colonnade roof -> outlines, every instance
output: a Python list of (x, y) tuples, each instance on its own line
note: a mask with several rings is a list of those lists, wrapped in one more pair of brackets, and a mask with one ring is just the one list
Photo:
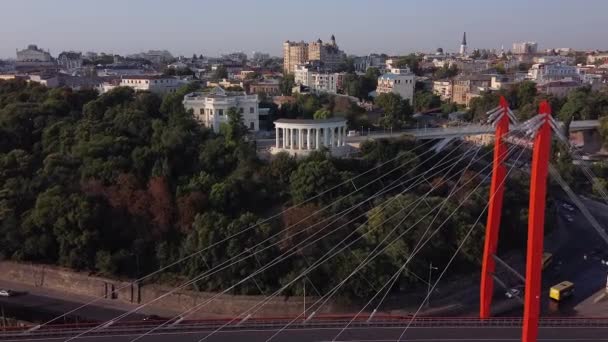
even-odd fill
[(313, 125), (317, 124), (338, 123), (342, 123), (346, 122), (346, 118), (330, 118), (328, 119), (315, 120), (313, 119), (279, 119), (273, 122), (283, 124), (309, 124)]

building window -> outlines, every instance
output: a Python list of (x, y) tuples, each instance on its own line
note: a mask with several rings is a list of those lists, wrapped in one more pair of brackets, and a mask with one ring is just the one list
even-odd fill
[(239, 113), (242, 114), (244, 113), (244, 108), (242, 107), (239, 108)]
[(219, 109), (218, 111), (220, 116), (224, 115), (223, 114), (223, 109)]
[(250, 109), (249, 113), (252, 114), (256, 111), (255, 110), (254, 107), (250, 107)]
[(202, 107), (199, 112), (201, 115), (204, 115), (204, 110)]
[(255, 128), (254, 122), (250, 122), (250, 130), (254, 130)]

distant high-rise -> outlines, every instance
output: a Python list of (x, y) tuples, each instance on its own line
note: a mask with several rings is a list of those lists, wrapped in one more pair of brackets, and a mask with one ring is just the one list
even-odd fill
[(460, 55), (466, 55), (467, 51), (467, 45), (466, 36), (466, 32), (464, 32), (462, 41), (460, 47)]
[(342, 63), (346, 56), (344, 52), (340, 50), (333, 35), (332, 34), (330, 43), (324, 43), (320, 38), (315, 42), (305, 43), (307, 42), (296, 42), (286, 41), (283, 45), (284, 67), (284, 72), (289, 73), (294, 73), (298, 64), (305, 64), (309, 62), (313, 62), (325, 69), (330, 71), (337, 68)]
[(513, 43), (513, 51), (511, 51), (515, 54), (533, 54), (537, 53), (538, 48), (538, 44), (535, 42), (515, 42), (517, 43)]

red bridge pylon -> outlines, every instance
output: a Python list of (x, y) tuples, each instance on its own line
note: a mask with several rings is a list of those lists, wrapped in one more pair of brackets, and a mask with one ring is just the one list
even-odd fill
[(494, 281), (493, 276), (496, 267), (496, 263), (494, 257), (497, 251), (498, 240), (500, 227), (502, 206), (503, 201), (506, 171), (505, 161), (507, 157), (507, 147), (502, 138), (509, 132), (509, 125), (508, 104), (504, 97), (500, 96), (499, 118), (495, 121), (496, 125), (492, 176), (490, 192), (490, 201), (488, 209), (488, 214), (482, 263), (480, 298), (480, 318), (484, 319), (491, 317), (491, 306), (494, 289)]
[[(544, 221), (546, 201), (547, 180), (551, 147), (551, 108), (546, 100), (540, 103), (539, 118), (534, 120), (535, 131), (531, 169), (528, 232), (524, 303), (524, 310), (522, 338), (523, 342), (537, 342), (540, 307), (541, 279), (544, 230)], [(496, 266), (494, 258), (496, 254), (499, 234), (506, 173), (505, 161), (507, 148), (503, 138), (509, 132), (509, 110), (506, 100), (501, 96), (500, 103), (500, 112), (496, 125), (492, 180), (490, 192), (490, 199), (486, 229), (481, 279), (480, 298), (480, 318), (485, 319), (491, 317), (491, 306), (494, 289), (493, 277)], [(499, 112), (495, 111), (494, 116)]]
[(522, 342), (537, 342), (540, 308), (541, 279), (545, 213), (547, 181), (551, 148), (551, 141), (552, 131), (550, 123), (551, 117), (551, 109), (549, 104), (546, 100), (540, 103), (539, 113), (543, 121), (535, 136), (531, 168), (528, 232), (527, 251), (525, 296), (524, 301), (524, 316)]

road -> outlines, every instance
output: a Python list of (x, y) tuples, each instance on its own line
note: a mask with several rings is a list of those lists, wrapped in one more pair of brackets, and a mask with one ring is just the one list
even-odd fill
[[(52, 319), (76, 308), (94, 299), (93, 297), (83, 296), (36, 287), (4, 281), (0, 281), (0, 288), (10, 289), (24, 293), (10, 297), (0, 297), (0, 305), (7, 316), (16, 318), (32, 322), (40, 322)], [(103, 321), (111, 319), (137, 306), (115, 301), (102, 299), (97, 303), (88, 306), (64, 319), (59, 320), (58, 323), (81, 321)], [(144, 314), (137, 314), (129, 315), (128, 320), (140, 320), (150, 312)]]
[[(480, 328), (434, 327), (430, 328), (422, 327), (411, 327), (401, 341), (520, 341), (521, 327), (490, 327)], [(608, 341), (608, 328), (553, 328), (540, 328), (538, 341), (570, 341), (587, 342)], [(377, 342), (397, 341), (405, 327), (358, 327), (349, 329), (340, 335), (338, 341)], [(273, 342), (312, 342), (331, 341), (342, 330), (338, 328), (297, 328), (283, 331), (273, 338)], [(256, 329), (236, 330), (218, 332), (203, 340), (209, 342), (265, 342), (274, 334), (276, 330)], [(147, 336), (138, 340), (142, 342), (197, 342), (209, 335), (209, 331), (192, 331), (190, 332), (165, 332), (155, 335)], [(110, 334), (103, 336), (82, 337), (74, 340), (81, 342), (128, 342), (139, 336), (139, 334), (126, 333), (124, 334)], [(67, 337), (46, 338), (34, 338), (6, 339), (2, 341), (64, 341)]]

